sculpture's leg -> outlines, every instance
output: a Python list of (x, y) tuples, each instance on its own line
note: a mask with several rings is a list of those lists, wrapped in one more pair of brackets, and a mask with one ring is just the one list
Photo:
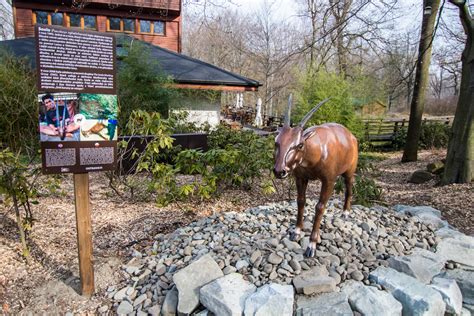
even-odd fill
[(290, 234), (290, 240), (294, 241), (299, 240), (302, 235), (303, 231), (304, 209), (305, 204), (306, 200), (306, 192), (308, 181), (307, 179), (296, 178), (297, 196), (297, 207), (298, 209), (296, 226), (294, 230)]
[(321, 189), (319, 202), (316, 206), (314, 222), (313, 223), (313, 227), (310, 238), (310, 243), (307, 248), (305, 252), (305, 257), (314, 257), (316, 250), (316, 246), (317, 242), (320, 242), (320, 225), (322, 218), (324, 214), (326, 204), (332, 194), (334, 186), (334, 181), (323, 180)]
[(352, 189), (353, 189), (354, 177), (354, 173), (352, 172), (350, 173), (346, 173), (343, 175), (345, 182), (346, 191), (345, 192), (345, 196), (344, 211), (350, 211), (351, 207), (351, 200), (353, 192)]

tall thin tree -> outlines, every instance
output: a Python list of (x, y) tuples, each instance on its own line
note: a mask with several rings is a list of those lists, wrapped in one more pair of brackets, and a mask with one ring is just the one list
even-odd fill
[(422, 117), (424, 108), (426, 90), (429, 82), (429, 69), (431, 58), (432, 43), (435, 30), (435, 23), (440, 4), (440, 0), (423, 0), (423, 15), (417, 62), (413, 95), (411, 103), (409, 123), (407, 139), (402, 158), (402, 162), (417, 161), (418, 145), (421, 132)]

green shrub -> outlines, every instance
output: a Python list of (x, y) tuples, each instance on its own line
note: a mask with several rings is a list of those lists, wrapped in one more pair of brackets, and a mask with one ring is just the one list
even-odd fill
[(224, 127), (220, 127), (215, 131), (211, 132), (209, 138), (210, 150), (206, 152), (195, 150), (186, 150), (181, 152), (177, 157), (175, 162), (178, 169), (185, 174), (200, 174), (205, 178), (209, 175), (217, 185), (216, 190), (219, 188), (223, 189), (229, 186), (239, 187), (249, 189), (257, 180), (265, 193), (272, 192), (272, 187), (267, 180), (263, 180), (271, 177), (271, 170), (273, 163), (273, 139), (270, 137), (260, 137), (253, 132), (237, 131)]
[[(383, 191), (376, 183), (369, 174), (374, 172), (375, 168), (371, 162), (375, 159), (380, 159), (364, 153), (360, 153), (357, 168), (357, 172), (353, 186), (353, 203), (366, 206), (370, 206), (377, 202), (381, 201), (383, 197)], [(334, 189), (337, 194), (345, 192), (345, 186), (343, 177), (342, 176), (338, 178)]]
[(21, 152), (31, 157), (36, 155), (39, 145), (38, 126), (39, 122), (38, 117), (38, 107), (36, 85), (36, 76), (25, 59), (18, 59), (8, 52), (4, 50), (0, 50), (0, 137), (0, 147), (8, 147), (14, 152)]
[(0, 152), (0, 193), (4, 198), (3, 202), (6, 209), (12, 209), (15, 213), (16, 220), (19, 231), (22, 248), (22, 253), (26, 260), (29, 261), (29, 250), (27, 244), (28, 233), (31, 231), (34, 221), (31, 208), (31, 204), (36, 204), (37, 202), (33, 200), (36, 196), (36, 191), (34, 186), (36, 177), (32, 176), (39, 171), (36, 169), (30, 169), (27, 163), (22, 162), (21, 154), (15, 154), (7, 148)]
[(210, 124), (206, 122), (203, 124), (199, 125), (189, 120), (189, 112), (182, 110), (174, 111), (170, 112), (168, 118), (171, 125), (173, 133), (177, 134), (180, 133), (195, 133), (200, 132), (209, 133), (211, 129)]
[(399, 150), (403, 149), (406, 143), (407, 133), (407, 128), (403, 127), (405, 128), (400, 128), (394, 133), (392, 141), (392, 146), (394, 150)]
[[(419, 148), (422, 149), (443, 148), (447, 147), (451, 130), (450, 126), (445, 124), (434, 122), (427, 122), (422, 124), (420, 137), (419, 142)], [(407, 133), (407, 128), (400, 128), (394, 135), (392, 142), (392, 147), (396, 150), (403, 149), (406, 143)]]
[(446, 148), (448, 144), (449, 139), (449, 135), (451, 131), (451, 126), (444, 124), (435, 122), (433, 123), (427, 123), (423, 124), (420, 137), (420, 147), (424, 149), (439, 148)]
[[(271, 180), (271, 168), (273, 164), (273, 139), (260, 137), (251, 132), (230, 131), (230, 129), (220, 128), (211, 133), (214, 142), (209, 151), (205, 152), (193, 149), (176, 151), (173, 161), (164, 161), (161, 156), (164, 152), (173, 151), (171, 133), (172, 128), (170, 120), (164, 119), (157, 113), (149, 113), (141, 111), (134, 111), (128, 123), (127, 129), (138, 135), (154, 135), (155, 137), (147, 142), (143, 152), (129, 148), (127, 141), (120, 142), (121, 147), (129, 151), (122, 151), (121, 159), (127, 157), (136, 158), (134, 172), (124, 173), (108, 172), (110, 186), (115, 193), (124, 198), (131, 199), (150, 200), (153, 196), (158, 203), (162, 205), (192, 197), (203, 199), (207, 199), (229, 187), (249, 188), (254, 184), (258, 183), (265, 194), (275, 191)], [(181, 174), (190, 175), (183, 183), (177, 176)], [(233, 134), (231, 143), (226, 143), (223, 138)]]
[(132, 135), (155, 136), (144, 143), (144, 150), (140, 151), (135, 147), (128, 145), (131, 140), (119, 142), (120, 154), (118, 158), (118, 165), (122, 166), (124, 160), (128, 159), (135, 161), (133, 166), (127, 171), (109, 172), (106, 173), (109, 179), (109, 186), (115, 193), (124, 198), (131, 199), (147, 200), (155, 192), (162, 193), (165, 189), (166, 185), (173, 185), (174, 174), (171, 166), (165, 163), (161, 163), (160, 155), (166, 150), (172, 148), (171, 127), (168, 121), (161, 118), (161, 114), (154, 112), (150, 113), (143, 111), (133, 111), (125, 127)]
[(315, 73), (308, 73), (299, 79), (298, 89), (296, 91), (296, 104), (292, 113), (292, 122), (295, 124), (299, 122), (305, 114), (313, 108), (318, 103), (329, 96), (330, 100), (317, 111), (308, 122), (307, 126), (332, 122), (340, 123), (348, 128), (358, 139), (362, 139), (363, 135), (363, 125), (361, 121), (355, 114), (355, 110), (352, 101), (349, 84), (342, 76), (332, 73), (320, 71)]
[(132, 45), (125, 47), (125, 57), (121, 58), (120, 63), (120, 68), (118, 74), (119, 127), (125, 130), (121, 133), (127, 135), (132, 135), (130, 131), (126, 128), (128, 120), (134, 110), (140, 110), (148, 112), (159, 112), (163, 118), (168, 116), (168, 110), (171, 99), (177, 97), (178, 92), (169, 86), (173, 82), (161, 70), (158, 61), (150, 56), (150, 48), (145, 44), (134, 41)]
[(383, 190), (377, 185), (373, 179), (365, 175), (355, 175), (355, 183), (353, 189), (354, 203), (366, 206), (370, 206), (377, 202), (379, 202), (382, 200)]

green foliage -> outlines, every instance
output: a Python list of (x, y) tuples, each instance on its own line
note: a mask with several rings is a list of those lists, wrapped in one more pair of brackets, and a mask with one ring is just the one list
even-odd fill
[(126, 51), (125, 55), (120, 62), (121, 66), (118, 75), (119, 124), (120, 128), (124, 128), (124, 134), (132, 135), (131, 131), (127, 130), (127, 122), (131, 114), (135, 110), (141, 110), (149, 112), (158, 112), (165, 117), (168, 115), (168, 109), (171, 99), (177, 96), (177, 92), (170, 87), (172, 80), (164, 75), (157, 61), (150, 56), (150, 50), (147, 45), (135, 41), (125, 49)]
[(117, 119), (117, 98), (115, 95), (97, 94), (93, 94), (81, 93), (79, 96), (79, 103), (80, 113), (84, 115), (86, 119)]
[[(353, 187), (353, 198), (354, 204), (358, 204), (366, 206), (370, 206), (375, 203), (381, 201), (383, 197), (383, 191), (369, 175), (375, 171), (375, 169), (371, 161), (381, 159), (380, 157), (374, 158), (373, 156), (361, 153), (359, 157), (357, 169), (357, 173), (355, 176), (355, 181)], [(335, 185), (335, 192), (338, 194), (346, 191), (343, 177), (339, 177)]]
[(372, 72), (368, 73), (365, 70), (366, 67), (354, 67), (351, 72), (351, 75), (348, 83), (349, 85), (351, 95), (353, 102), (356, 106), (360, 106), (374, 102), (378, 100), (386, 100), (387, 96), (387, 90), (383, 78), (379, 78), (378, 74)]
[(340, 123), (345, 126), (354, 133), (358, 139), (361, 139), (363, 129), (362, 122), (356, 117), (351, 95), (349, 83), (341, 76), (334, 73), (320, 71), (315, 73), (308, 73), (304, 76), (300, 78), (296, 93), (297, 101), (292, 114), (292, 122), (295, 124), (299, 122), (305, 114), (313, 108), (318, 103), (328, 97), (332, 98), (316, 112), (308, 122), (307, 126), (332, 122)]
[(370, 206), (377, 202), (380, 202), (382, 199), (383, 192), (381, 188), (377, 185), (373, 179), (365, 175), (361, 175), (357, 174), (355, 177), (355, 183), (353, 188), (353, 192), (354, 200), (355, 204), (358, 204), (366, 206)]
[(450, 132), (451, 132), (451, 127), (445, 124), (434, 122), (436, 123), (427, 123), (423, 124), (420, 137), (420, 144), (421, 148), (425, 149), (438, 148), (446, 148), (448, 144)]
[[(12, 208), (15, 212), (16, 218), (23, 250), (24, 257), (28, 260), (29, 252), (26, 241), (28, 233), (32, 228), (34, 220), (31, 210), (31, 204), (38, 203), (32, 199), (36, 196), (36, 191), (34, 188), (34, 183), (31, 179), (36, 170), (29, 169), (27, 164), (23, 163), (19, 154), (16, 155), (7, 148), (0, 152), (0, 194), (4, 196), (4, 203), (7, 208)], [(24, 214), (22, 219), (22, 209)]]
[[(273, 164), (273, 141), (269, 136), (268, 138), (260, 137), (251, 132), (246, 132), (230, 130), (229, 128), (221, 127), (211, 133), (209, 137), (211, 150), (204, 152), (193, 150), (187, 150), (180, 153), (176, 160), (176, 165), (179, 170), (186, 174), (199, 174), (205, 178), (210, 175), (220, 187), (224, 188), (230, 186), (249, 188), (255, 179), (259, 179), (266, 170), (269, 175)], [(260, 184), (265, 191), (270, 192), (272, 190), (267, 182)], [(229, 141), (225, 142), (226, 136)]]
[(189, 120), (189, 112), (182, 110), (177, 111), (171, 111), (168, 119), (172, 127), (173, 133), (193, 133), (202, 132), (209, 133), (211, 128), (210, 124), (206, 122), (206, 123), (199, 125)]
[[(262, 138), (250, 132), (232, 131), (226, 128), (219, 128), (211, 134), (210, 138), (214, 140), (214, 146), (207, 152), (192, 149), (177, 151), (171, 164), (163, 161), (160, 156), (165, 151), (172, 151), (171, 120), (162, 118), (156, 113), (151, 114), (140, 111), (132, 113), (127, 128), (139, 135), (156, 135), (153, 139), (147, 142), (144, 151), (140, 152), (136, 149), (128, 148), (128, 143), (124, 142), (120, 145), (128, 150), (122, 151), (121, 157), (129, 157), (136, 158), (136, 172), (127, 174), (119, 173), (108, 173), (111, 187), (115, 192), (123, 197), (134, 199), (154, 195), (157, 202), (162, 205), (189, 198), (209, 199), (227, 187), (234, 187), (249, 188), (258, 180), (264, 194), (274, 192), (271, 176), (273, 142), (272, 138)], [(178, 175), (188, 175), (185, 181), (180, 181)], [(238, 134), (230, 137), (231, 141), (227, 143), (223, 140), (232, 134)], [(262, 175), (267, 173), (266, 180), (261, 181)], [(125, 188), (128, 194), (122, 194)]]
[(407, 134), (407, 130), (404, 126), (404, 128), (400, 128), (394, 133), (392, 141), (392, 145), (393, 149), (398, 150), (403, 149), (406, 143)]
[[(447, 147), (451, 130), (450, 126), (445, 124), (434, 122), (430, 122), (428, 123), (423, 123), (421, 128), (421, 132), (419, 142), (419, 148), (422, 149), (443, 148)], [(393, 138), (392, 145), (395, 150), (403, 149), (406, 143), (407, 133), (407, 128), (401, 128), (395, 133)]]
[[(160, 156), (164, 150), (172, 149), (171, 127), (168, 121), (161, 118), (160, 114), (156, 112), (147, 112), (138, 110), (131, 113), (130, 117), (125, 128), (133, 135), (154, 136), (147, 139), (142, 139), (144, 150), (140, 151), (138, 148), (131, 145), (131, 140), (127, 141), (121, 141), (119, 144), (119, 152), (118, 163), (120, 167), (126, 159), (135, 161), (133, 167), (127, 172), (123, 171), (115, 172), (108, 172), (109, 184), (113, 191), (124, 198), (146, 200), (152, 192), (163, 193), (167, 185), (173, 186), (174, 173), (171, 166), (164, 163), (160, 163)], [(143, 171), (145, 175), (136, 174)]]
[(67, 196), (67, 191), (63, 188), (62, 184), (65, 174), (52, 174), (54, 175), (49, 175), (42, 178), (40, 182), (37, 183), (36, 188), (38, 196), (47, 197), (45, 196), (59, 197), (59, 196), (63, 197)]
[(9, 147), (14, 152), (20, 151), (30, 157), (36, 155), (39, 144), (38, 133), (38, 107), (36, 87), (36, 77), (34, 72), (30, 68), (26, 60), (22, 59), (18, 59), (8, 52), (4, 50), (0, 50), (0, 136), (0, 147)]

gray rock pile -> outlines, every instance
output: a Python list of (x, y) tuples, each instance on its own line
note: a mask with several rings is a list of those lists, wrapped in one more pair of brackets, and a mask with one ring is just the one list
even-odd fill
[(252, 208), (243, 213), (220, 213), (193, 223), (167, 235), (157, 234), (153, 247), (141, 253), (135, 252), (135, 257), (122, 268), (127, 281), (126, 286), (109, 288), (108, 296), (114, 303), (110, 309), (120, 314), (155, 315), (199, 314), (232, 315), (324, 315), (351, 315), (355, 311), (363, 315), (396, 315), (407, 314), (420, 315), (467, 314), (474, 304), (474, 238), (466, 236), (450, 228), (448, 224), (440, 219), (440, 212), (429, 207), (396, 206), (394, 210), (379, 206), (368, 208), (355, 205), (349, 214), (343, 213), (341, 201), (331, 201), (321, 226), (321, 240), (315, 258), (305, 258), (303, 254), (308, 243), (314, 212), (315, 201), (308, 201), (304, 229), (306, 236), (298, 242), (289, 241), (288, 234), (296, 219), (296, 204), (284, 202)]

